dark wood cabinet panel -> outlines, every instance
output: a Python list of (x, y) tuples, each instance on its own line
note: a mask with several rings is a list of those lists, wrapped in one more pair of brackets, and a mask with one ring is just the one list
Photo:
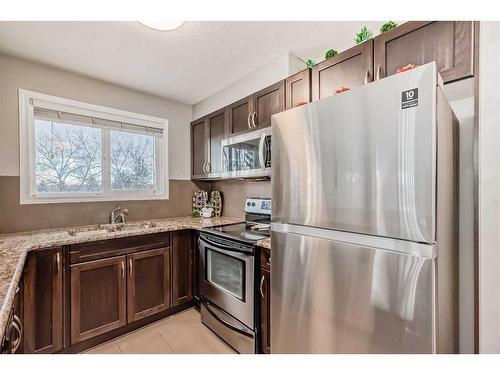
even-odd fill
[(209, 143), (209, 159), (207, 168), (210, 174), (220, 174), (222, 169), (221, 158), (221, 141), (225, 138), (226, 134), (226, 109), (224, 108), (207, 116), (208, 129), (209, 135), (208, 139)]
[(111, 258), (71, 265), (71, 345), (77, 343), (120, 327), (126, 325), (126, 256), (120, 256)]
[(170, 248), (162, 248), (153, 250), (127, 255), (127, 272), (128, 276), (127, 287), (127, 322), (130, 323), (165, 310), (170, 307)]
[(129, 254), (132, 253), (170, 246), (170, 233), (155, 233), (151, 234), (105, 240), (85, 243), (75, 244), (70, 246), (70, 263), (72, 264)]
[(271, 324), (270, 317), (270, 271), (261, 268), (260, 293), (260, 329), (261, 333), (260, 338), (260, 344), (261, 352), (266, 354), (270, 354), (270, 335), (271, 331), (270, 322)]
[(311, 102), (311, 69), (306, 69), (288, 77), (285, 81), (285, 109), (290, 109), (303, 104)]
[(284, 95), (285, 89), (283, 80), (270, 86), (254, 94), (254, 112), (252, 120), (253, 130), (260, 128), (271, 127), (271, 116), (285, 110)]
[(227, 108), (228, 130), (231, 135), (247, 132), (253, 130), (250, 120), (251, 115), (253, 112), (253, 98), (251, 95), (228, 106)]
[(207, 176), (208, 172), (207, 170), (208, 154), (207, 143), (208, 145), (208, 133), (206, 117), (204, 117), (191, 123), (191, 172), (192, 178), (203, 178)]
[(193, 244), (193, 235), (191, 231), (178, 231), (173, 233), (172, 238), (172, 305), (175, 306), (188, 302), (193, 298)]
[(61, 248), (51, 248), (30, 253), (25, 266), (23, 278), (23, 316), (24, 338), (23, 348), (25, 353), (53, 353), (61, 350), (63, 346), (63, 260)]
[(336, 89), (342, 86), (346, 87), (350, 89), (364, 84), (373, 81), (373, 40), (368, 40), (336, 55), (316, 65), (312, 69), (312, 97), (314, 101), (334, 94)]
[(260, 265), (263, 268), (269, 270), (270, 268), (270, 260), (271, 262), (270, 253), (270, 249), (265, 248), (261, 248)]
[(375, 69), (376, 78), (381, 78), (394, 74), (398, 68), (411, 64), (420, 65), (435, 61), (445, 83), (454, 81), (473, 76), (474, 22), (470, 21), (449, 21), (421, 22), (413, 21), (404, 24), (375, 38), (374, 47)]

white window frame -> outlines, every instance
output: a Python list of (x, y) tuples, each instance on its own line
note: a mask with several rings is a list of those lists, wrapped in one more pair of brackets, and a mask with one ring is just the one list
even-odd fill
[[(150, 116), (82, 102), (27, 90), (19, 89), (20, 169), (20, 204), (70, 203), (79, 202), (154, 200), (162, 200), (169, 199), (169, 164), (168, 119)], [(111, 131), (103, 127), (103, 174), (103, 192), (91, 193), (36, 193), (34, 120), (33, 102), (43, 103), (43, 107), (55, 110), (143, 126), (153, 128), (162, 129), (163, 133), (162, 137), (155, 137), (155, 149), (159, 148), (159, 157), (155, 157), (155, 189), (151, 191), (142, 191), (134, 190), (120, 191), (111, 189), (109, 158), (104, 156), (109, 154), (110, 145), (105, 140), (110, 140), (104, 134)]]

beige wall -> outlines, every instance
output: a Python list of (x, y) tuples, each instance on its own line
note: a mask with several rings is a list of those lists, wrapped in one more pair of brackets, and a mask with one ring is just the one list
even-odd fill
[(271, 188), (270, 181), (252, 181), (229, 180), (225, 181), (212, 182), (211, 186), (212, 190), (217, 190), (222, 193), (223, 203), (223, 216), (235, 216), (239, 217), (244, 215), (244, 202), (247, 197), (252, 197), (269, 198), (271, 195)]
[(170, 200), (97, 202), (46, 204), (19, 205), (19, 176), (0, 176), (0, 233), (8, 233), (50, 228), (59, 228), (71, 226), (108, 223), (111, 210), (119, 206), (129, 209), (128, 219), (132, 221), (171, 217), (188, 216), (192, 214), (192, 194), (201, 189), (210, 190), (210, 183), (196, 183), (186, 180), (170, 180)]
[[(129, 219), (133, 220), (190, 215), (192, 193), (200, 188), (209, 190), (210, 184), (196, 185), (190, 181), (190, 165), (189, 126), (192, 116), (192, 106), (175, 102), (51, 67), (26, 61), (9, 56), (0, 54), (0, 233), (108, 222), (110, 210), (118, 206), (129, 208)], [(18, 92), (19, 88), (35, 91), (85, 102), (169, 119), (170, 200), (115, 202), (102, 202), (67, 204), (19, 205), (19, 153)]]
[(85, 102), (143, 114), (165, 118), (169, 119), (170, 179), (190, 180), (189, 124), (192, 118), (192, 106), (185, 104), (179, 103), (126, 88), (65, 71), (0, 54), (0, 176), (19, 176), (19, 143), (18, 136), (19, 132), (18, 115), (18, 89), (21, 88)]
[[(192, 118), (192, 106), (179, 103), (51, 67), (0, 54), (0, 233), (16, 232), (39, 229), (102, 223), (109, 221), (109, 211), (118, 206), (129, 208), (129, 220), (138, 220), (191, 215), (192, 193), (199, 189), (208, 190), (212, 187), (208, 183), (194, 183), (190, 181), (190, 158), (189, 125)], [(165, 118), (169, 119), (170, 200), (114, 202), (74, 203), (26, 205), (19, 205), (19, 155), (18, 88), (30, 90), (104, 106)], [(224, 215), (242, 215), (244, 199), (248, 196), (270, 196), (270, 182), (254, 182), (228, 181), (214, 183), (213, 189), (221, 190), (225, 200)]]

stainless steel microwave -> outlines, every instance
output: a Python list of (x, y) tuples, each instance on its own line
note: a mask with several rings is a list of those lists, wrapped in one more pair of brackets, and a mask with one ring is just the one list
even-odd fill
[(271, 172), (271, 127), (262, 129), (228, 138), (222, 140), (221, 144), (222, 152), (222, 167), (221, 178), (256, 178), (269, 177)]

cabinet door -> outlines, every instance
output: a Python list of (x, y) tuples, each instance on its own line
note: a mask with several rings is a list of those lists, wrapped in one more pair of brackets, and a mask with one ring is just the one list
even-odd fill
[(208, 138), (206, 117), (202, 118), (191, 123), (191, 151), (192, 155), (191, 159), (191, 174), (192, 178), (202, 178), (207, 177), (208, 173), (207, 166), (208, 161), (207, 148)]
[(193, 298), (193, 239), (191, 231), (177, 231), (172, 234), (172, 301), (172, 305), (176, 306), (189, 301)]
[(455, 21), (415, 22), (406, 23), (390, 31), (376, 37), (374, 51), (376, 76), (381, 78), (394, 74), (398, 68), (411, 64), (420, 65), (435, 61), (445, 83), (454, 81), (473, 76), (474, 21)]
[(232, 135), (251, 131), (253, 128), (251, 124), (250, 117), (253, 112), (253, 97), (249, 96), (232, 104), (227, 107), (227, 111), (228, 125), (229, 133)]
[(162, 248), (153, 250), (136, 253), (127, 256), (127, 272), (128, 276), (127, 297), (127, 319), (129, 323), (160, 312), (170, 307), (170, 271), (169, 248)]
[(208, 166), (208, 170), (210, 174), (220, 174), (222, 165), (221, 164), (221, 141), (225, 138), (226, 132), (226, 109), (224, 108), (207, 116), (207, 120), (209, 136), (209, 153), (210, 151)]
[(261, 352), (268, 354), (270, 353), (270, 332), (271, 334), (270, 320), (270, 271), (261, 268), (260, 295), (260, 321), (261, 335), (260, 342)]
[(285, 81), (285, 108), (288, 109), (307, 103), (311, 101), (311, 69), (306, 69), (288, 77)]
[(63, 260), (61, 247), (44, 250), (40, 250), (29, 254), (24, 271), (23, 299), (24, 315), (23, 321), (24, 333), (24, 353), (52, 353), (61, 350), (63, 346), (63, 277)]
[(253, 130), (261, 128), (271, 127), (271, 116), (277, 113), (284, 111), (285, 107), (284, 100), (284, 81), (281, 81), (260, 91), (254, 94), (254, 112), (252, 120)]
[(110, 258), (71, 265), (71, 345), (120, 327), (126, 325), (126, 256)]
[(323, 61), (312, 68), (312, 95), (314, 101), (334, 94), (336, 89), (342, 86), (349, 88), (357, 87), (366, 83), (373, 81), (373, 39), (364, 42), (338, 54), (331, 58)]

